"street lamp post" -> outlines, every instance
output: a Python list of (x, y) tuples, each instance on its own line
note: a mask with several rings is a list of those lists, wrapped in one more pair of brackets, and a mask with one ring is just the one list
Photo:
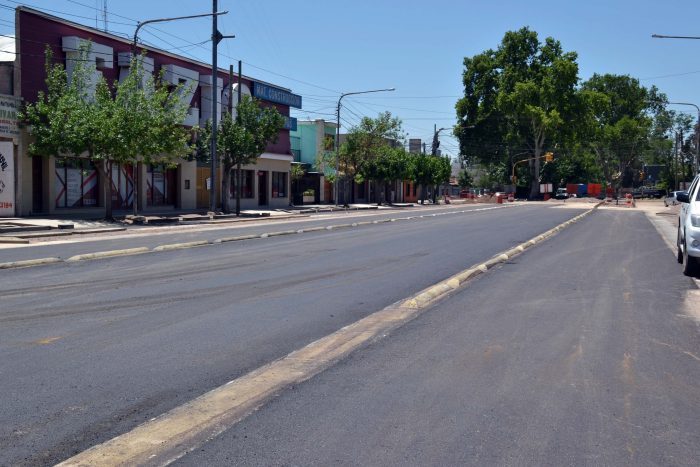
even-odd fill
[(698, 36), (676, 36), (666, 35), (652, 34), (651, 38), (659, 38), (664, 39), (668, 38), (673, 39), (700, 39), (700, 37)]
[(334, 200), (337, 206), (338, 203), (339, 189), (339, 148), (340, 126), (340, 116), (341, 102), (344, 97), (352, 95), (381, 92), (395, 91), (395, 88), (389, 88), (385, 89), (381, 89), (346, 93), (341, 94), (338, 100), (336, 116), (337, 116), (337, 123), (335, 145), (335, 172), (334, 195)]
[[(219, 15), (227, 14), (229, 11), (219, 12), (214, 11), (213, 13), (200, 14), (175, 17), (153, 19), (140, 22), (138, 22), (134, 34), (132, 46), (132, 59), (137, 61), (137, 48), (138, 34), (141, 28), (146, 25), (149, 24), (157, 23), (196, 18), (212, 16), (216, 17)], [(138, 162), (134, 160), (133, 171), (133, 214), (137, 216), (138, 204)], [(111, 203), (111, 199), (106, 201)], [(110, 179), (107, 183), (111, 183)]]

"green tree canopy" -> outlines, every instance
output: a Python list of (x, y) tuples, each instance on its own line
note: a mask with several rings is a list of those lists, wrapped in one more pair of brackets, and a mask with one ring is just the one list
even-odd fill
[[(284, 118), (274, 107), (264, 107), (255, 99), (244, 95), (236, 109), (237, 113), (235, 120), (228, 111), (224, 113), (218, 127), (217, 136), (217, 152), (223, 167), (223, 212), (230, 212), (230, 202), (229, 195), (231, 183), (232, 172), (235, 166), (237, 179), (236, 188), (236, 213), (240, 215), (241, 178), (241, 165), (253, 164), (270, 143), (277, 141), (280, 129), (284, 126)], [(211, 122), (207, 122), (205, 126), (198, 131), (197, 140), (197, 151), (198, 157), (205, 160), (210, 157), (211, 132)]]
[(473, 158), (485, 164), (509, 161), (515, 153), (526, 153), (531, 155), (530, 172), (531, 195), (538, 195), (540, 170), (540, 158), (546, 150), (555, 148), (560, 140), (564, 140), (571, 127), (563, 123), (569, 121), (576, 110), (576, 86), (578, 82), (577, 54), (573, 52), (564, 52), (560, 42), (548, 36), (542, 44), (535, 32), (527, 28), (507, 32), (497, 50), (489, 49), (473, 57), (464, 59), (463, 83), (465, 96), (456, 103), (458, 123), (454, 132), (459, 137), (461, 153), (469, 159)]

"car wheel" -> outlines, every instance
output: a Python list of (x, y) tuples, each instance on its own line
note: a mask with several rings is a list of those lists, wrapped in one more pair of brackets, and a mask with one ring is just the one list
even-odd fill
[(684, 260), (683, 252), (681, 246), (680, 228), (677, 231), (677, 261), (679, 264), (683, 264)]
[(698, 269), (698, 264), (697, 259), (688, 255), (688, 251), (687, 244), (684, 243), (683, 254), (683, 274), (687, 276), (696, 276)]

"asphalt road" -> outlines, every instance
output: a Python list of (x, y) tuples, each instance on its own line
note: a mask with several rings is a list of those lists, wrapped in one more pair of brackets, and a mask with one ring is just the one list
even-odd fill
[(289, 390), (217, 438), (178, 461), (176, 465), (380, 465), (384, 466), (467, 465), (519, 466), (524, 465), (697, 466), (700, 453), (700, 353), (698, 292), (692, 280), (683, 276), (673, 254), (641, 212), (599, 211), (498, 269), (493, 270), (411, 322), (312, 379)]
[(49, 465), (106, 440), (226, 382), (309, 343), (390, 304), (577, 215), (581, 210), (535, 206), (424, 218), (336, 231), (262, 239), (145, 255), (0, 271), (0, 395), (0, 465)]
[(369, 210), (328, 213), (282, 220), (274, 219), (267, 220), (182, 226), (174, 226), (165, 228), (131, 227), (128, 232), (120, 232), (84, 238), (81, 234), (68, 237), (54, 237), (51, 242), (17, 246), (0, 248), (0, 263), (50, 257), (65, 259), (75, 255), (94, 252), (143, 247), (153, 248), (159, 245), (203, 240), (210, 241), (224, 237), (257, 234), (282, 230), (295, 230), (327, 225), (426, 215), (464, 211), (478, 212), (484, 209), (495, 208), (527, 209), (527, 206), (509, 205), (501, 206), (490, 204), (481, 205), (429, 206), (421, 206), (392, 210)]

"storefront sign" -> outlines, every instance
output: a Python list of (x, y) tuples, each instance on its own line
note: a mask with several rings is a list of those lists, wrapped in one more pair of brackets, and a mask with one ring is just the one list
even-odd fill
[(20, 98), (12, 96), (0, 94), (0, 137), (11, 138), (16, 140), (19, 136), (18, 113), (20, 102)]
[(260, 99), (300, 109), (302, 108), (302, 96), (294, 94), (285, 90), (257, 82), (253, 82), (253, 96)]
[(15, 213), (15, 195), (14, 172), (14, 146), (12, 142), (2, 141), (0, 144), (0, 217), (14, 217)]

